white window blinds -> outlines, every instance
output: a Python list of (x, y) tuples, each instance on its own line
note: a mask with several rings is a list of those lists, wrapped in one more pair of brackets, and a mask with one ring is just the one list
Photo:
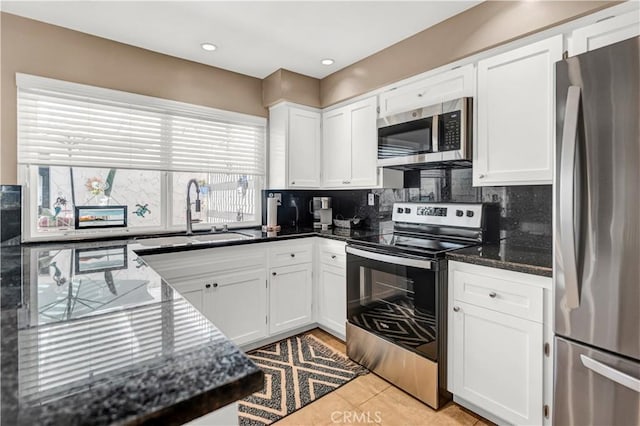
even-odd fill
[(18, 94), (18, 162), (22, 164), (121, 168), (194, 172), (209, 172), (260, 175), (265, 174), (265, 130), (266, 122), (264, 118), (229, 112), (139, 95), (21, 74), (17, 74)]

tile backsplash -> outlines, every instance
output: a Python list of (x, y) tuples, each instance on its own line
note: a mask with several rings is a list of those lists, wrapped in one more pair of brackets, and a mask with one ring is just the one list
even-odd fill
[(0, 185), (0, 244), (19, 244), (21, 235), (21, 186), (17, 185)]
[[(312, 225), (313, 218), (309, 211), (309, 202), (313, 196), (333, 196), (333, 217), (339, 214), (346, 218), (357, 216), (365, 219), (365, 226), (376, 227), (391, 220), (393, 202), (485, 202), (498, 204), (500, 208), (500, 220), (501, 238), (507, 238), (515, 245), (519, 244), (546, 250), (550, 250), (552, 243), (552, 185), (540, 185), (491, 187), (472, 187), (472, 168), (410, 171), (411, 176), (405, 176), (405, 189), (343, 190), (272, 190), (262, 191), (265, 199), (270, 192), (282, 193), (282, 206), (278, 210), (278, 224), (285, 226), (293, 226), (296, 216), (294, 205), (298, 207), (298, 226), (307, 227)], [(367, 195), (370, 191), (375, 194), (375, 206), (367, 207)], [(263, 223), (266, 223), (266, 201), (263, 205)]]

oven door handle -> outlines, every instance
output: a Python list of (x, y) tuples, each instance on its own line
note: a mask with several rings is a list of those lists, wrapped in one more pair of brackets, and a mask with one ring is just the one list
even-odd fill
[(350, 246), (346, 246), (346, 253), (355, 255), (364, 258), (398, 265), (430, 270), (432, 269), (432, 262), (427, 260), (409, 258), (405, 257), (394, 256), (357, 248)]

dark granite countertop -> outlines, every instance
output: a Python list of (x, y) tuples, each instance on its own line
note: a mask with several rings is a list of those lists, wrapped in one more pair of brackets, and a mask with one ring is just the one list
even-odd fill
[(486, 266), (549, 277), (552, 277), (552, 266), (553, 262), (551, 250), (544, 250), (533, 248), (529, 248), (510, 244), (506, 239), (499, 244), (485, 245), (465, 248), (447, 253), (447, 258), (451, 260)]
[(1, 301), (1, 424), (13, 425), (138, 424), (143, 423), (180, 424), (213, 411), (261, 389), (263, 385), (263, 373), (248, 357), (138, 257), (126, 240), (101, 242), (11, 246), (0, 247)]
[(4, 245), (0, 247), (1, 335), (1, 424), (69, 425), (86, 423), (99, 424), (135, 424), (158, 421), (164, 424), (181, 424), (242, 398), (262, 388), (263, 374), (242, 352), (142, 260), (138, 255), (275, 241), (314, 236), (343, 240), (377, 234), (378, 230), (341, 230), (318, 231), (310, 228), (291, 228), (275, 234), (262, 233), (260, 229), (233, 230), (251, 237), (247, 239), (167, 247), (141, 246), (141, 239), (116, 240)]

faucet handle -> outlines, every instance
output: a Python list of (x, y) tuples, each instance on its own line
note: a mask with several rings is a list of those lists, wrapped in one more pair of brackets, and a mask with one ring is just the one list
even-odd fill
[(196, 199), (195, 204), (195, 210), (196, 212), (200, 212), (201, 210), (201, 201), (200, 199)]
[(226, 224), (223, 224), (222, 232), (223, 230), (223, 232), (227, 232), (228, 230), (228, 224), (224, 223)]

